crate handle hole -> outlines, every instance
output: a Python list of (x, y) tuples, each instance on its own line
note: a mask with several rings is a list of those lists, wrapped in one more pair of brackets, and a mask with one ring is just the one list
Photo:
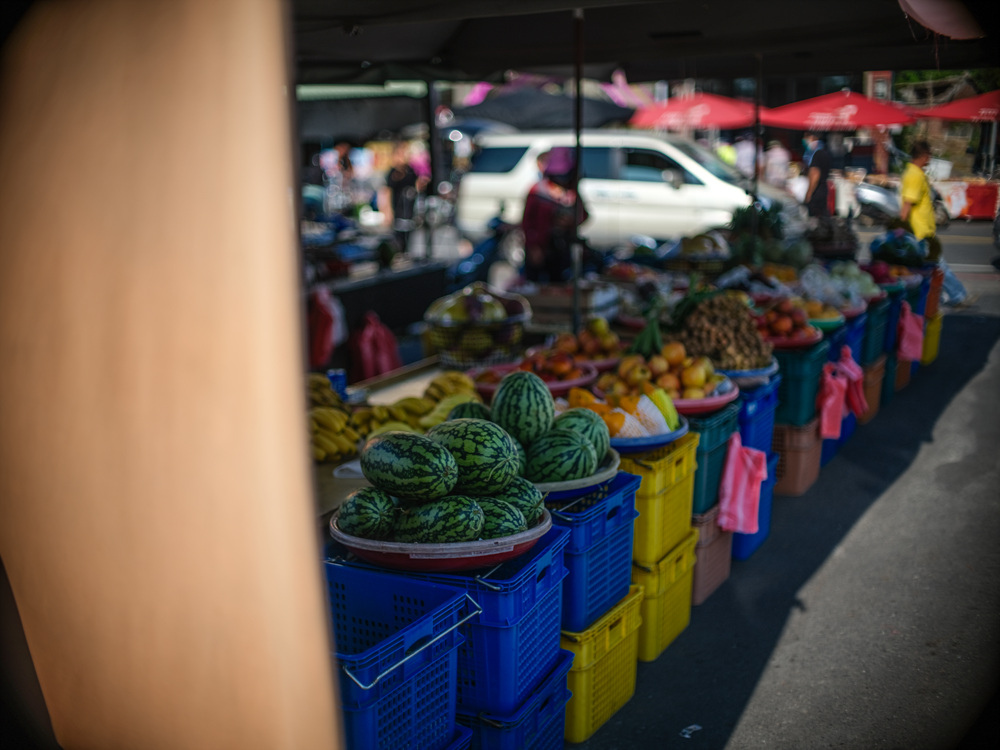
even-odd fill
[(536, 578), (536, 582), (541, 582), (546, 576), (551, 566), (546, 566), (540, 570)]
[(431, 636), (423, 636), (412, 643), (406, 652), (406, 656), (410, 656), (425, 647), (431, 639)]
[(610, 521), (617, 516), (620, 510), (620, 506), (616, 506), (608, 511), (606, 518)]

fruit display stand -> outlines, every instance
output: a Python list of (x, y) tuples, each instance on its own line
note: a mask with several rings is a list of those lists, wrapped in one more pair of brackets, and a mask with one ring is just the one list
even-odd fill
[(723, 583), (729, 578), (731, 569), (733, 531), (723, 531), (717, 524), (720, 505), (716, 504), (705, 513), (693, 516), (692, 525), (699, 533), (695, 551), (696, 557), (692, 585), (692, 605), (700, 605)]
[(561, 647), (575, 654), (568, 677), (568, 687), (572, 696), (566, 706), (565, 739), (572, 743), (581, 743), (590, 737), (634, 696), (638, 663), (638, 634), (641, 621), (640, 607), (643, 600), (643, 587), (632, 585), (622, 599), (587, 629), (579, 632), (563, 631), (561, 635)]
[(700, 436), (696, 456), (696, 465), (692, 510), (694, 514), (704, 513), (716, 503), (730, 437), (738, 428), (739, 403), (734, 402), (719, 410), (703, 417), (689, 417), (690, 430)]

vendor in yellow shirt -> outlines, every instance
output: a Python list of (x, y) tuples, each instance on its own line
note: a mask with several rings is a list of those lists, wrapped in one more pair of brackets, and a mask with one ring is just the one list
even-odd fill
[(921, 140), (913, 144), (911, 161), (906, 166), (902, 177), (900, 218), (907, 223), (916, 239), (928, 239), (928, 259), (934, 261), (940, 257), (941, 247), (936, 237), (936, 225), (930, 184), (924, 170), (931, 158), (930, 146), (927, 141)]

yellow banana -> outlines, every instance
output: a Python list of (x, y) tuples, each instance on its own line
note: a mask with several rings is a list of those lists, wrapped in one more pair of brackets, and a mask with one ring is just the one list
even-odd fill
[(354, 429), (350, 425), (346, 425), (343, 429), (342, 434), (349, 440), (355, 443), (360, 439), (360, 434)]
[(337, 447), (339, 452), (344, 455), (353, 455), (356, 451), (356, 444), (342, 434), (337, 434), (332, 436), (333, 441)]
[(381, 422), (388, 421), (390, 416), (389, 411), (387, 407), (383, 405), (374, 405), (373, 408), (373, 412), (374, 418)]
[(411, 414), (421, 416), (429, 412), (434, 407), (435, 402), (427, 398), (410, 396), (412, 397), (405, 397), (397, 401), (394, 405), (399, 408)]
[(322, 433), (317, 433), (312, 436), (312, 440), (314, 444), (326, 452), (327, 456), (339, 454), (339, 449), (335, 442), (328, 436)]
[(385, 432), (400, 430), (398, 431), (414, 432), (416, 431), (412, 426), (404, 422), (389, 421), (379, 425), (373, 429), (369, 435), (369, 437), (374, 437)]
[(310, 417), (320, 425), (327, 427), (333, 431), (339, 432), (347, 421), (347, 415), (344, 413), (329, 407), (313, 407), (310, 411)]
[(387, 405), (387, 408), (392, 419), (398, 421), (408, 422), (410, 416), (408, 412), (404, 409), (395, 404)]
[(319, 461), (323, 461), (326, 457), (326, 452), (321, 448), (314, 444), (311, 447), (312, 453), (314, 460)]

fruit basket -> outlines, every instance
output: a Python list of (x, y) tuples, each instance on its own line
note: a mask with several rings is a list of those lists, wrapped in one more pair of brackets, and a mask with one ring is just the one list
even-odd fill
[(591, 490), (611, 480), (617, 475), (620, 462), (620, 455), (613, 447), (607, 453), (594, 474), (580, 479), (542, 483), (534, 483), (538, 490), (542, 492), (547, 502), (573, 497), (585, 494)]
[(428, 340), (430, 348), (438, 353), (442, 364), (446, 367), (461, 369), (475, 368), (516, 361), (521, 356), (525, 323), (530, 321), (532, 313), (530, 303), (521, 295), (498, 292), (479, 281), (459, 291), (437, 300), (429, 306), (423, 318), (428, 325)]
[(455, 572), (493, 566), (529, 551), (553, 524), (548, 510), (544, 512), (540, 521), (530, 529), (510, 536), (467, 542), (437, 543), (407, 543), (367, 539), (346, 534), (338, 526), (339, 509), (330, 519), (330, 535), (334, 540), (366, 562), (392, 569), (431, 572)]
[(680, 425), (677, 429), (670, 432), (641, 437), (627, 438), (610, 438), (611, 447), (621, 454), (629, 454), (650, 451), (664, 446), (684, 436), (688, 432), (689, 424), (683, 415), (679, 415)]
[(674, 399), (674, 405), (679, 414), (686, 415), (695, 415), (715, 411), (732, 402), (739, 396), (739, 388), (729, 377), (724, 377), (723, 381), (716, 386), (711, 395), (698, 399)]
[(766, 340), (776, 349), (800, 349), (807, 348), (821, 341), (823, 337), (823, 332), (814, 326), (810, 326), (810, 330), (806, 333), (797, 337), (767, 337)]
[[(476, 390), (486, 403), (490, 402), (503, 376), (520, 368), (520, 364), (503, 364), (485, 368), (474, 368), (466, 372), (475, 382)], [(547, 387), (554, 397), (566, 395), (572, 387), (588, 387), (598, 378), (598, 371), (592, 363), (580, 362), (576, 366), (583, 374), (579, 377), (562, 380), (554, 380), (546, 382)], [(480, 379), (484, 373), (491, 373), (496, 375), (496, 382), (485, 382)]]

